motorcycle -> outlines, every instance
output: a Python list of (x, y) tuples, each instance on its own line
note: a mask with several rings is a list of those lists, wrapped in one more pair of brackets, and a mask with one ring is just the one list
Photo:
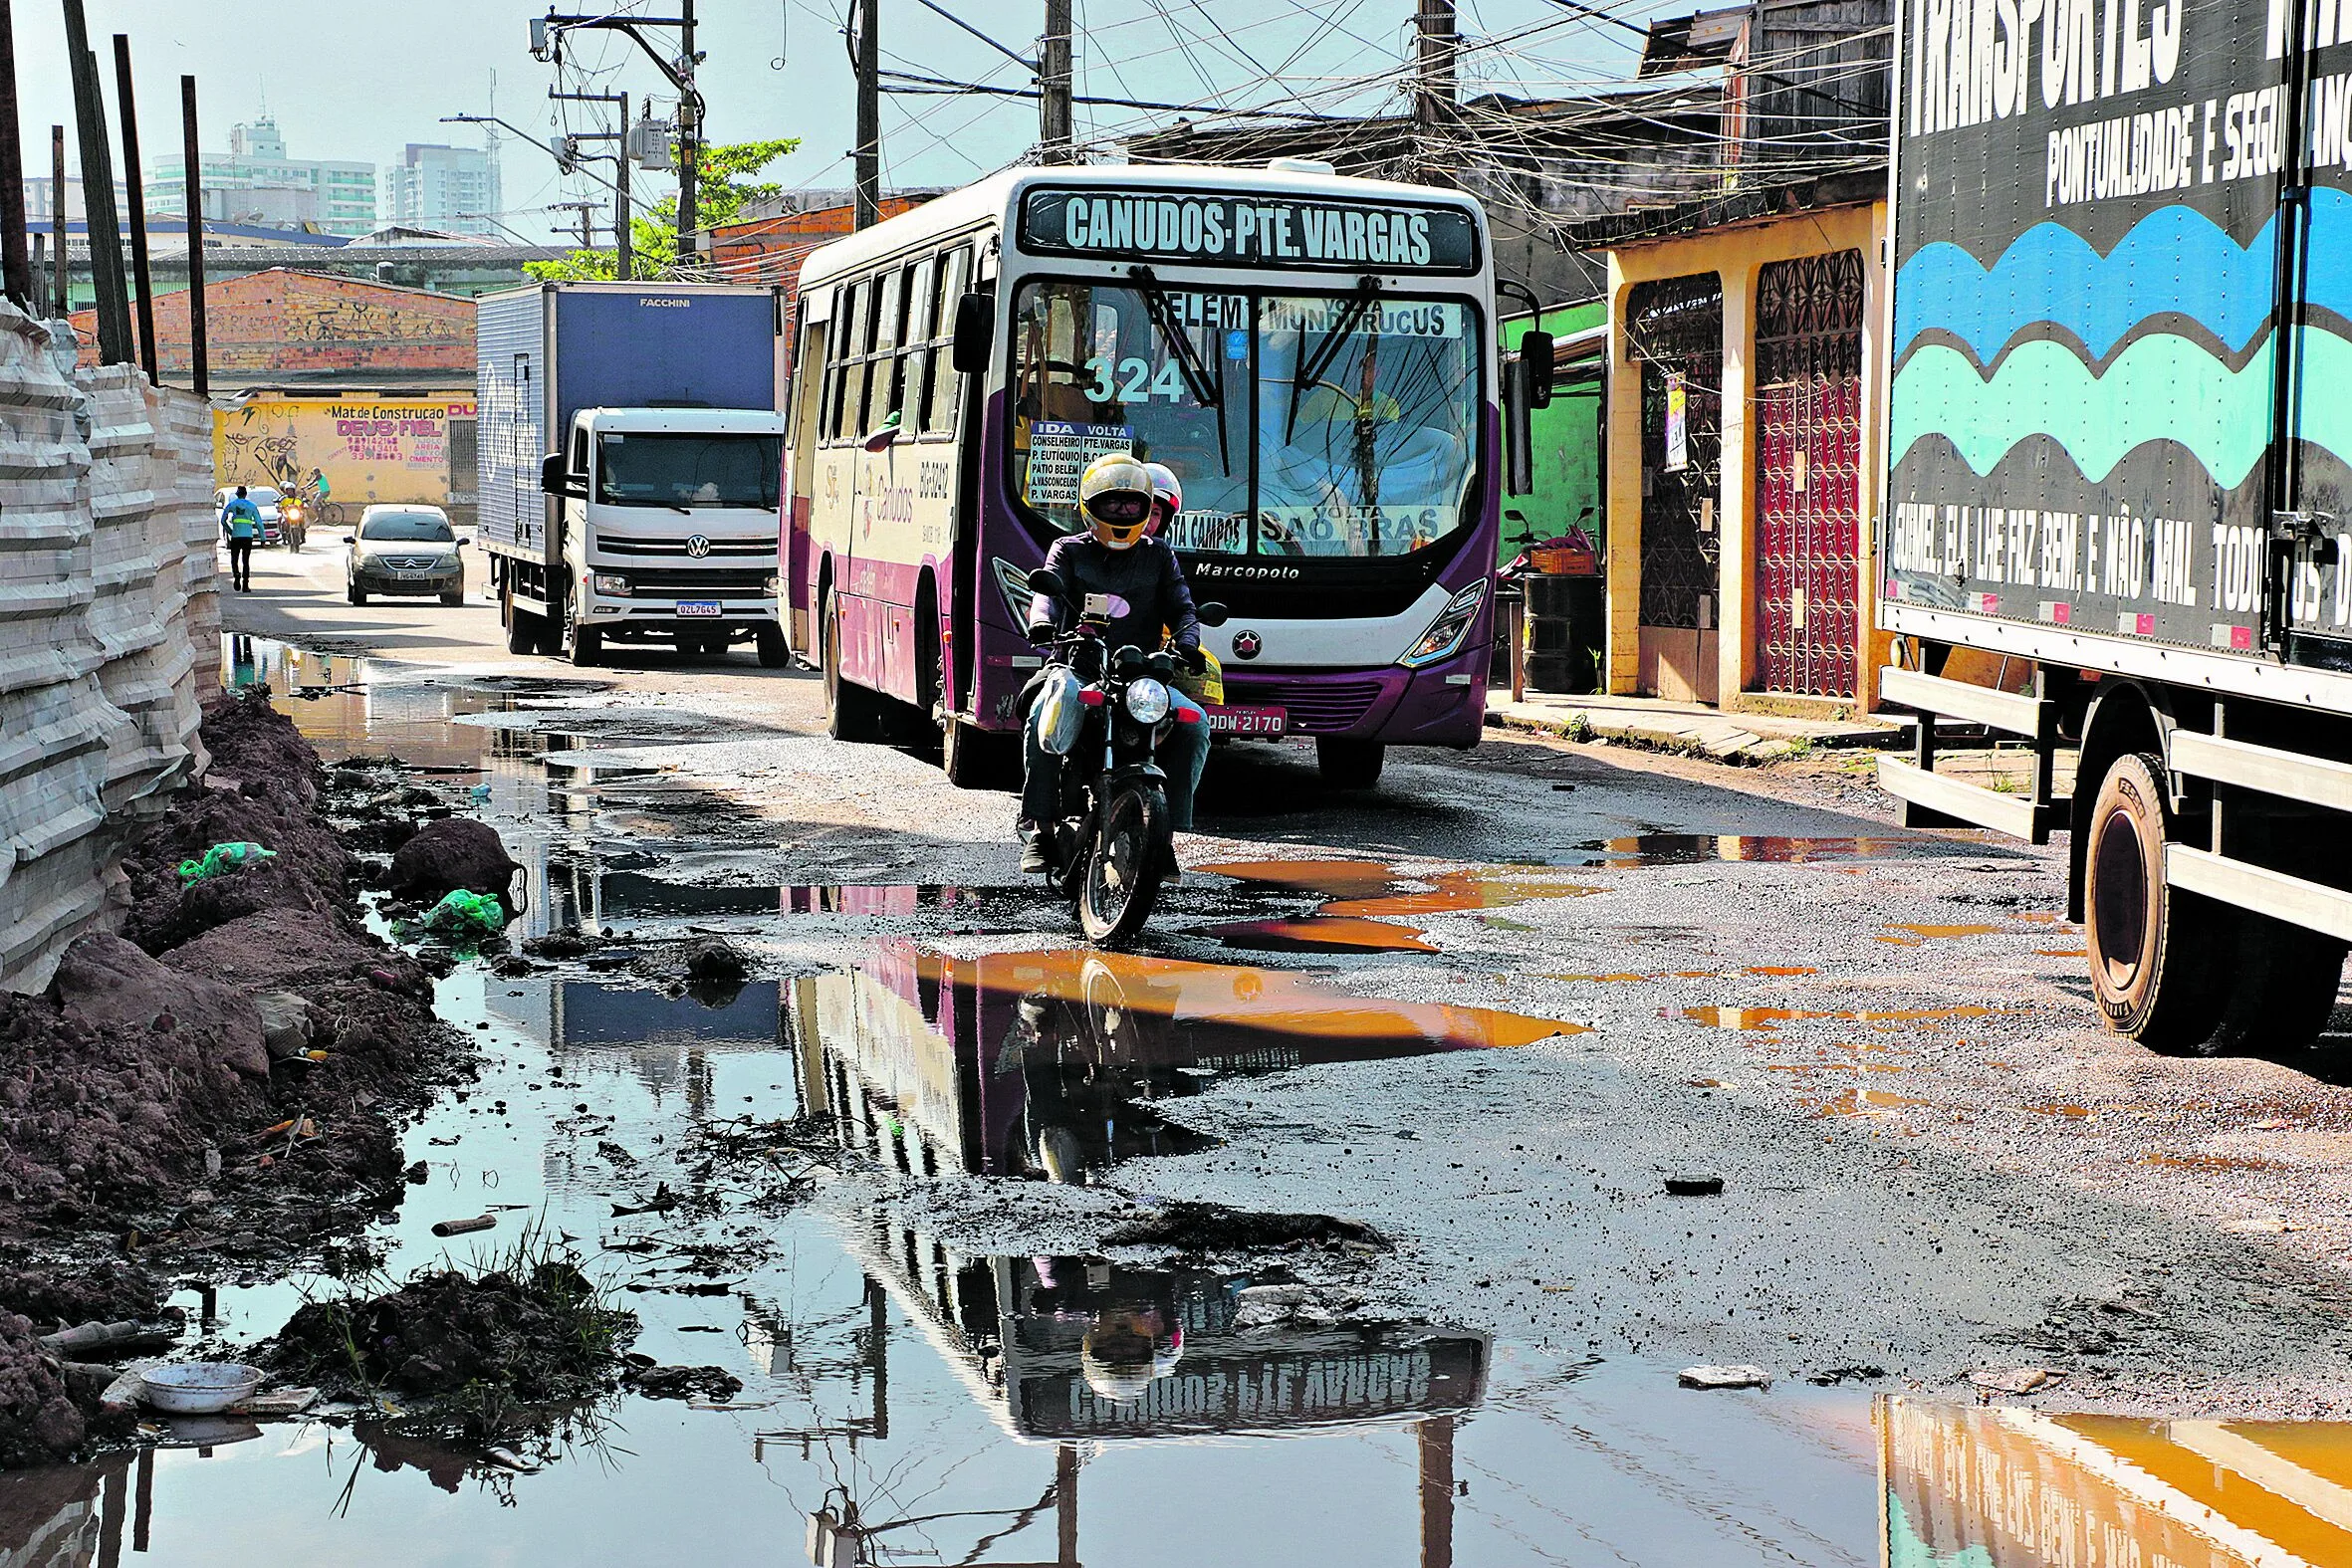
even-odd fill
[(281, 499), (279, 515), (281, 541), (290, 553), (299, 553), (303, 549), (307, 533), (307, 508), (301, 501), (289, 494)]
[[(1073, 629), (1056, 637), (1036, 694), (1045, 749), (1062, 757), (1060, 809), (1043, 833), (1049, 880), (1067, 896), (1087, 941), (1113, 948), (1131, 941), (1149, 917), (1174, 856), (1165, 776), (1154, 758), (1175, 718), (1171, 687), (1177, 676), (1176, 654), (1166, 647), (1148, 654), (1134, 645), (1107, 647), (1108, 596), (1088, 594)], [(1027, 579), (1031, 590), (1068, 604), (1067, 584), (1052, 568), (1038, 568)], [(1224, 605), (1204, 602), (1194, 611), (1202, 625), (1217, 626), (1227, 619)]]

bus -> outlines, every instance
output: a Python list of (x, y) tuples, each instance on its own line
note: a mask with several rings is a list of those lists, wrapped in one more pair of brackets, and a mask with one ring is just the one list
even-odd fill
[(832, 735), (873, 740), (935, 725), (950, 778), (965, 787), (1002, 778), (1013, 757), (1018, 693), (1042, 660), (1024, 637), (1028, 574), (1077, 522), (1076, 477), (1098, 453), (1123, 449), (1176, 470), (1186, 505), (1169, 530), (1196, 598), (1224, 603), (1231, 614), (1203, 643), (1222, 662), (1225, 700), (1210, 716), (1222, 737), (1311, 737), (1323, 778), (1340, 788), (1372, 785), (1390, 745), (1471, 748), (1483, 734), (1502, 469), (1492, 254), (1482, 207), (1458, 191), (1337, 176), (1322, 163), (1279, 158), (1261, 170), (1179, 165), (1086, 165), (1009, 170), (814, 251), (801, 272), (780, 569), (788, 634), (824, 673)]

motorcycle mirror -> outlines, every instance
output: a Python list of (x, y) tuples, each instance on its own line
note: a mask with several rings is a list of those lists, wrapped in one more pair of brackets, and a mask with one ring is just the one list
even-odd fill
[(1042, 566), (1032, 571), (1028, 577), (1028, 585), (1034, 593), (1044, 594), (1057, 599), (1063, 597), (1067, 587), (1058, 572), (1052, 568)]
[(1229, 618), (1229, 609), (1224, 603), (1217, 601), (1209, 601), (1195, 605), (1196, 619), (1203, 625), (1209, 627), (1223, 626)]

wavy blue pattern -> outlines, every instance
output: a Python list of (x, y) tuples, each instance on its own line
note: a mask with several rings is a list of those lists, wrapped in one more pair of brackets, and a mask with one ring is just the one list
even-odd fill
[[(1988, 269), (1961, 247), (1944, 241), (1925, 246), (1900, 268), (1896, 289), (1895, 351), (1901, 355), (1922, 333), (1941, 328), (1965, 340), (1981, 363), (1989, 363), (2021, 328), (2044, 321), (2071, 332), (2094, 358), (2102, 358), (2136, 326), (2159, 314), (2179, 313), (2203, 325), (2232, 353), (2241, 351), (2265, 326), (2274, 294), (2274, 236), (2270, 222), (2242, 249), (2206, 215), (2179, 203), (2146, 215), (2104, 258), (2076, 233), (2050, 221), (2030, 227)], [(2313, 192), (2309, 293), (2311, 303), (2352, 318), (2352, 193), (2324, 187)]]

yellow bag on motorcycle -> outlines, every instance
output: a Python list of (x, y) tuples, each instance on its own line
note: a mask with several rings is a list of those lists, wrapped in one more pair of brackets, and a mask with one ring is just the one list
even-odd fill
[(1221, 664), (1208, 649), (1202, 648), (1199, 653), (1204, 669), (1197, 673), (1180, 666), (1171, 684), (1198, 704), (1222, 706), (1225, 700)]

